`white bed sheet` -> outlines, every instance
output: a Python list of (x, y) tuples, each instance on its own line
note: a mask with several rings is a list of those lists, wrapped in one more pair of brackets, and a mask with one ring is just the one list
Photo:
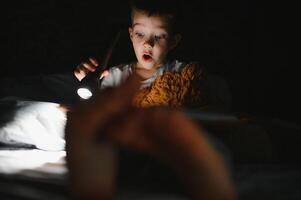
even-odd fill
[(14, 145), (18, 145), (22, 144), (31, 145), (41, 150), (58, 151), (64, 150), (65, 144), (64, 135), (64, 131), (66, 120), (66, 114), (58, 108), (59, 104), (47, 102), (31, 101), (22, 100), (14, 98), (8, 98), (0, 100), (0, 142), (5, 144)]
[(6, 149), (2, 149), (0, 152), (0, 174), (21, 174), (25, 176), (30, 176), (39, 178), (44, 178), (55, 177), (59, 178), (67, 172), (65, 161), (66, 151), (47, 151), (36, 149), (20, 149), (16, 150)]

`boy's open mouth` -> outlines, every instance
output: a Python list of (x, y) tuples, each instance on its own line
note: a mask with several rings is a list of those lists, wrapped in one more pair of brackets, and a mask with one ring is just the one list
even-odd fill
[(148, 62), (152, 60), (152, 57), (151, 56), (147, 54), (143, 54), (143, 60)]

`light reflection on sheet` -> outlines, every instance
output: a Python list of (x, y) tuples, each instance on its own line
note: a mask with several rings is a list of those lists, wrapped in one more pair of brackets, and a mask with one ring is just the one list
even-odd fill
[(24, 149), (20, 150), (0, 150), (0, 173), (5, 174), (16, 174), (20, 173), (20, 174), (24, 175), (24, 171), (30, 173), (30, 175), (34, 175), (33, 172), (37, 172), (46, 174), (55, 176), (65, 174), (67, 171), (65, 164), (65, 160), (66, 152), (64, 151), (46, 151), (35, 149)]

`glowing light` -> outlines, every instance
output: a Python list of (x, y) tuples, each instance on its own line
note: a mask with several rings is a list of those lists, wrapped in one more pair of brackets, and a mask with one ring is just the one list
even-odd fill
[(77, 90), (77, 94), (82, 98), (85, 99), (89, 99), (92, 95), (92, 93), (89, 89), (85, 88), (80, 88)]

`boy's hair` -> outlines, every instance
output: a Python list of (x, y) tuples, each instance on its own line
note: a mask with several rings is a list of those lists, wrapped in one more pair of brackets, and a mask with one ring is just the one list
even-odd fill
[(131, 0), (130, 2), (131, 16), (131, 21), (133, 18), (134, 11), (139, 11), (145, 13), (148, 17), (155, 16), (161, 16), (167, 19), (171, 29), (172, 33), (179, 33), (180, 31), (180, 23), (181, 15), (180, 6), (181, 8), (179, 1), (175, 0)]

